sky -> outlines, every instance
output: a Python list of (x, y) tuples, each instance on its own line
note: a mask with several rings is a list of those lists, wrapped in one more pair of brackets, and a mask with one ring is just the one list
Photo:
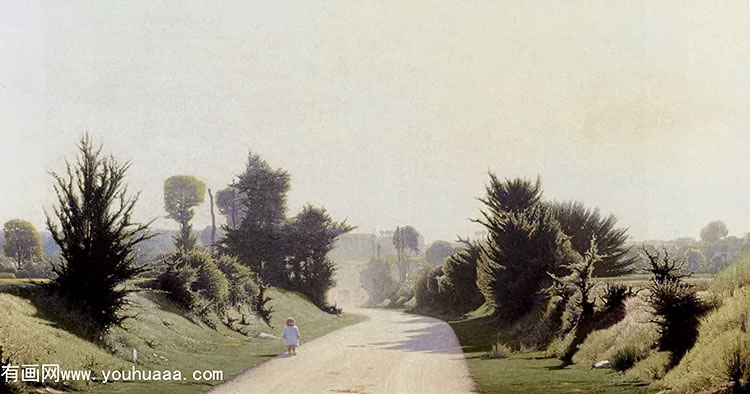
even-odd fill
[[(429, 240), (451, 240), (479, 230), (469, 219), (478, 216), (488, 170), (502, 177), (541, 177), (547, 200), (579, 200), (606, 213), (614, 213), (634, 240), (695, 236), (707, 222), (720, 218), (736, 236), (750, 231), (750, 13), (748, 0), (722, 1), (334, 1), (236, 2), (120, 1), (0, 1), (0, 222), (19, 217), (43, 228), (45, 210), (54, 205), (50, 171), (62, 171), (65, 160), (73, 157), (77, 140), (87, 131), (119, 160), (130, 161), (129, 190), (142, 192), (136, 210), (138, 220), (157, 219), (156, 228), (176, 228), (163, 212), (163, 181), (172, 174), (193, 174), (214, 190), (224, 188), (243, 168), (249, 151), (262, 155), (272, 166), (287, 169), (292, 177), (288, 205), (292, 216), (307, 203), (326, 207), (334, 217), (358, 226), (358, 232), (373, 232), (411, 223)], [(209, 224), (208, 205), (198, 207), (194, 228)]]

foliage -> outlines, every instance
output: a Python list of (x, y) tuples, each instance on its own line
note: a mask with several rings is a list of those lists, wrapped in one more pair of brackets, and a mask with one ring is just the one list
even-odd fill
[(300, 291), (308, 296), (320, 308), (336, 312), (335, 308), (329, 308), (326, 302), (326, 293), (335, 284), (333, 277), (335, 270), (335, 265), (327, 256), (334, 246), (336, 240), (340, 235), (351, 231), (355, 228), (343, 222), (337, 222), (333, 220), (324, 208), (318, 208), (308, 205), (285, 226), (286, 230), (287, 246), (289, 254), (284, 268), (282, 284), (286, 288)]
[(167, 267), (166, 271), (157, 277), (157, 284), (158, 288), (165, 291), (171, 299), (186, 309), (202, 314), (212, 311), (222, 315), (230, 303), (229, 294), (230, 284), (227, 278), (219, 268), (216, 261), (207, 251), (200, 249), (187, 250), (179, 250), (165, 257), (164, 262)]
[(47, 214), (47, 225), (55, 241), (61, 248), (62, 263), (52, 269), (58, 276), (51, 284), (52, 288), (69, 299), (73, 305), (79, 305), (82, 311), (103, 329), (122, 320), (117, 313), (123, 304), (126, 291), (121, 284), (145, 271), (144, 267), (134, 265), (135, 251), (138, 244), (152, 237), (147, 231), (148, 225), (132, 223), (132, 215), (138, 196), (128, 197), (124, 177), (130, 165), (117, 162), (112, 156), (104, 157), (101, 153), (101, 147), (94, 149), (90, 136), (84, 135), (78, 147), (79, 153), (75, 165), (67, 164), (65, 176), (53, 173), (58, 204), (54, 209), (54, 219)]
[(619, 372), (623, 372), (633, 367), (635, 364), (637, 362), (645, 356), (637, 351), (639, 350), (633, 346), (626, 346), (615, 351), (610, 360), (612, 369)]
[(750, 253), (745, 253), (736, 259), (728, 266), (718, 273), (712, 282), (712, 290), (716, 295), (723, 296), (732, 296), (734, 292), (742, 288), (750, 285)]
[(387, 299), (393, 300), (398, 297), (399, 283), (394, 279), (391, 268), (392, 266), (388, 261), (382, 260), (373, 260), (367, 264), (360, 273), (360, 283), (362, 287), (368, 294), (368, 305), (374, 306), (380, 304)]
[[(561, 231), (558, 224), (547, 207), (539, 204), (518, 212), (507, 212), (495, 217), (489, 212), (483, 212), (487, 220), (482, 222), (488, 230), (487, 242), (481, 245), (482, 251), (478, 266), (478, 286), (488, 303), (505, 317), (511, 319), (519, 318), (542, 304), (548, 298), (539, 291), (552, 283), (547, 272), (558, 273), (561, 264), (573, 258), (573, 252), (570, 248), (567, 238)], [(497, 196), (488, 196), (487, 201), (493, 205), (502, 206), (501, 202), (493, 202)], [(511, 199), (517, 203), (518, 199)]]
[(575, 201), (552, 203), (553, 214), (560, 224), (561, 230), (570, 237), (571, 247), (582, 256), (590, 247), (591, 238), (595, 238), (597, 242), (597, 248), (601, 256), (601, 261), (595, 266), (593, 275), (597, 277), (611, 277), (624, 275), (633, 272), (633, 265), (637, 260), (637, 256), (628, 253), (630, 249), (625, 246), (627, 239), (627, 228), (617, 228), (617, 218), (611, 214), (606, 217), (602, 217), (598, 209), (588, 209), (581, 202)]
[(419, 252), (420, 236), (414, 227), (410, 226), (406, 226), (402, 227), (397, 227), (393, 235), (392, 241), (397, 253), (398, 281), (403, 287), (407, 279), (408, 264), (407, 257), (411, 254), (415, 255)]
[(445, 241), (435, 241), (426, 249), (425, 254), (425, 259), (428, 265), (433, 266), (440, 265), (444, 263), (445, 259), (459, 251), (454, 245), (449, 242)]
[(448, 305), (442, 300), (443, 294), (440, 288), (440, 283), (443, 277), (443, 268), (441, 265), (430, 267), (429, 265), (425, 265), (418, 276), (415, 285), (414, 289), (417, 307), (427, 310), (435, 310), (440, 311)]
[(463, 249), (455, 253), (445, 260), (442, 266), (444, 301), (449, 310), (456, 314), (462, 314), (474, 310), (484, 303), (485, 299), (477, 286), (477, 265), (481, 255), (481, 248), (478, 242), (461, 239), (459, 237), (459, 243), (463, 244)]
[(416, 229), (412, 226), (408, 225), (402, 227), (398, 227), (394, 233), (392, 241), (397, 250), (402, 250), (415, 255), (419, 253), (420, 245), (420, 236)]
[(550, 296), (559, 296), (567, 300), (570, 325), (571, 340), (560, 354), (560, 359), (565, 363), (571, 363), (573, 357), (579, 346), (593, 329), (591, 320), (594, 316), (594, 301), (590, 295), (596, 284), (593, 280), (594, 267), (602, 260), (598, 252), (597, 241), (595, 237), (590, 240), (590, 247), (582, 258), (575, 258), (561, 264), (562, 268), (570, 273), (565, 276), (558, 276), (553, 273), (549, 273), (555, 283), (546, 290)]
[(716, 243), (724, 237), (728, 235), (728, 230), (726, 225), (722, 221), (716, 220), (708, 223), (705, 227), (700, 230), (700, 236), (702, 240), (708, 243)]
[(698, 297), (697, 293), (693, 286), (682, 279), (687, 275), (678, 273), (684, 263), (670, 257), (666, 250), (663, 255), (653, 254), (644, 249), (649, 262), (647, 269), (652, 275), (649, 287), (649, 295), (648, 300), (655, 316), (660, 336), (658, 343), (659, 351), (670, 351), (670, 367), (675, 366), (686, 352), (692, 347), (698, 336), (699, 319), (706, 311), (706, 307)]
[(43, 257), (41, 237), (33, 225), (29, 222), (18, 219), (12, 219), (5, 223), (3, 227), (4, 244), (3, 249), (6, 256), (15, 259), (18, 270), (22, 270), (25, 263), (35, 261), (40, 261)]
[(529, 180), (520, 178), (501, 180), (494, 174), (489, 172), (490, 182), (485, 189), (485, 197), (478, 200), (485, 206), (486, 210), (482, 212), (484, 218), (483, 222), (488, 223), (503, 219), (506, 214), (513, 213), (520, 213), (526, 211), (540, 203), (542, 195), (541, 180), (537, 177), (536, 182), (532, 184)]
[(193, 176), (185, 175), (176, 175), (166, 179), (164, 183), (164, 207), (168, 215), (167, 217), (178, 222), (180, 226), (180, 235), (174, 238), (177, 249), (190, 250), (195, 246), (196, 238), (192, 231), (192, 226), (190, 223), (194, 215), (194, 207), (203, 202), (205, 198), (206, 188), (205, 184)]
[(238, 309), (245, 305), (251, 305), (257, 296), (259, 290), (255, 280), (255, 275), (250, 269), (240, 264), (235, 257), (224, 255), (219, 255), (216, 259), (217, 268), (224, 274), (228, 281), (229, 290), (228, 301), (229, 305)]
[(286, 194), (289, 189), (290, 178), (287, 172), (281, 169), (274, 169), (261, 157), (250, 152), (245, 170), (234, 185), (237, 192), (237, 202), (243, 215), (236, 229), (225, 226), (226, 233), (220, 244), (224, 252), (238, 257), (239, 261), (250, 268), (271, 285), (278, 285), (282, 283), (283, 273), (287, 251), (284, 246), (283, 228), (286, 211)]
[(239, 197), (237, 189), (233, 186), (229, 186), (224, 189), (217, 191), (215, 204), (218, 208), (220, 213), (225, 216), (227, 221), (226, 226), (231, 229), (236, 229), (243, 216), (241, 209), (241, 204), (239, 204)]

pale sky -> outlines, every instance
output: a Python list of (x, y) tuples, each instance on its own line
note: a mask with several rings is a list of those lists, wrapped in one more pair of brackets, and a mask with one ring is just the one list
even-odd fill
[[(143, 192), (137, 208), (139, 220), (163, 217), (162, 180), (174, 174), (194, 174), (214, 190), (224, 187), (243, 168), (249, 149), (291, 173), (290, 215), (307, 203), (326, 206), (335, 218), (346, 218), (364, 233), (412, 223), (429, 241), (471, 234), (478, 228), (466, 219), (477, 215), (488, 168), (502, 177), (541, 175), (547, 199), (576, 199), (617, 216), (635, 239), (695, 236), (709, 220), (723, 219), (733, 235), (750, 231), (750, 16), (748, 0), (728, 1), (376, 1), (192, 2), (128, 1), (0, 1), (0, 223), (17, 216), (43, 227), (43, 208), (53, 206), (50, 170), (62, 170), (64, 157), (73, 157), (76, 141), (85, 130), (91, 132), (115, 157), (133, 162), (128, 180), (131, 190)], [(206, 204), (196, 217), (196, 229), (209, 224)], [(169, 220), (159, 219), (157, 227), (173, 227)]]

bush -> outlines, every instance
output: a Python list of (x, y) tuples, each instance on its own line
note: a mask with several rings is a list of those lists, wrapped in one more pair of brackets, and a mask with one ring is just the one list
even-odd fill
[(459, 242), (463, 244), (464, 248), (456, 253), (447, 258), (443, 264), (443, 270), (444, 290), (445, 294), (444, 301), (449, 309), (455, 314), (463, 314), (474, 310), (483, 304), (485, 300), (477, 285), (477, 264), (481, 254), (481, 248), (477, 242), (459, 239)]
[(635, 363), (646, 357), (649, 354), (640, 352), (635, 346), (626, 346), (614, 352), (610, 361), (612, 369), (619, 372), (623, 372), (633, 367)]
[(158, 288), (165, 291), (171, 299), (188, 310), (203, 313), (209, 309), (219, 314), (223, 314), (230, 303), (229, 298), (229, 282), (227, 278), (219, 269), (215, 260), (206, 250), (194, 249), (189, 251), (180, 250), (164, 258), (167, 268), (163, 274), (159, 275), (156, 281)]
[(217, 268), (227, 277), (229, 288), (228, 301), (230, 306), (238, 308), (244, 305), (250, 305), (255, 297), (258, 295), (258, 287), (254, 280), (254, 274), (250, 269), (240, 264), (236, 258), (225, 255), (220, 255), (217, 259)]
[(644, 247), (645, 253), (649, 261), (649, 265), (647, 269), (652, 275), (649, 285), (649, 293), (648, 300), (653, 312), (660, 335), (658, 342), (658, 348), (662, 351), (669, 351), (671, 355), (669, 368), (676, 366), (685, 353), (693, 346), (698, 336), (699, 319), (707, 311), (707, 307), (701, 302), (694, 287), (682, 279), (687, 275), (679, 274), (684, 263), (670, 257), (665, 249), (663, 256), (649, 253)]
[(0, 279), (12, 279), (16, 278), (16, 275), (14, 273), (4, 272), (0, 272)]
[(443, 277), (443, 267), (440, 265), (432, 267), (425, 265), (422, 269), (416, 281), (415, 288), (416, 307), (429, 310), (441, 311), (446, 306), (440, 291), (440, 286), (439, 282)]

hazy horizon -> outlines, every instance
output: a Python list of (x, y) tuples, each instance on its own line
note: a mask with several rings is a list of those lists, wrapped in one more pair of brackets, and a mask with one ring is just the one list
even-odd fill
[[(43, 229), (44, 213), (55, 201), (49, 171), (62, 171), (65, 157), (72, 160), (79, 137), (87, 130), (116, 158), (133, 163), (127, 178), (131, 191), (143, 191), (137, 207), (138, 220), (157, 218), (157, 228), (177, 228), (173, 221), (163, 218), (162, 183), (170, 175), (191, 174), (215, 191), (224, 187), (243, 169), (249, 149), (292, 174), (288, 213), (291, 217), (307, 203), (326, 207), (336, 219), (346, 219), (364, 233), (412, 224), (430, 241), (470, 235), (480, 228), (466, 219), (478, 216), (488, 169), (503, 177), (541, 177), (547, 200), (576, 200), (616, 215), (635, 240), (693, 237), (711, 220), (724, 220), (733, 236), (750, 232), (750, 165), (750, 17), (748, 0), (721, 3), (683, 2), (566, 2), (550, 8), (546, 2), (458, 3), (448, 2), (296, 2), (245, 5), (155, 2), (62, 2), (8, 1), (0, 6), (0, 224), (14, 217), (28, 220)], [(210, 222), (206, 202), (197, 211), (194, 228), (201, 229)]]

